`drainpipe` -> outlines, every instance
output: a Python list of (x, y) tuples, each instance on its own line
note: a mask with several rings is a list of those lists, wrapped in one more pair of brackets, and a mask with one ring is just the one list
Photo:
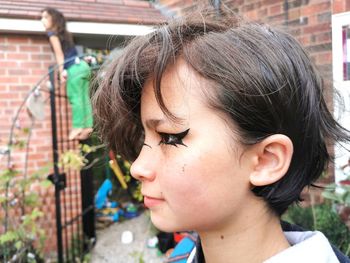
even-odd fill
[(289, 7), (288, 0), (284, 0), (284, 6), (283, 4), (284, 12), (284, 16), (285, 20), (284, 24), (287, 28), (288, 27), (289, 13), (288, 14), (289, 10)]
[(214, 7), (218, 15), (220, 15), (221, 4), (221, 0), (209, 0), (210, 4)]

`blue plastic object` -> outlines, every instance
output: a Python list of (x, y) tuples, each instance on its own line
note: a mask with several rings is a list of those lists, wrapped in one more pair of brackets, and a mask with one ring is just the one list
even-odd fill
[(195, 246), (195, 241), (191, 238), (187, 236), (188, 237), (184, 237), (176, 246), (170, 256), (168, 260), (168, 262), (184, 263), (188, 262), (187, 260), (190, 254), (194, 248)]
[(104, 207), (108, 200), (107, 198), (110, 193), (112, 190), (112, 182), (108, 179), (106, 179), (101, 186), (97, 192), (95, 198), (95, 205), (97, 209), (101, 209)]

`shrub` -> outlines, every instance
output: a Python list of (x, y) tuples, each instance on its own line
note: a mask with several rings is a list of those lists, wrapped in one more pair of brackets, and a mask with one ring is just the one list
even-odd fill
[(330, 205), (324, 204), (303, 208), (299, 206), (293, 206), (289, 208), (287, 212), (283, 217), (283, 219), (289, 222), (300, 226), (308, 230), (316, 230), (320, 231), (328, 238), (331, 243), (337, 247), (344, 253), (348, 256), (350, 255), (350, 232), (348, 228), (344, 222), (340, 218), (338, 214), (334, 211)]

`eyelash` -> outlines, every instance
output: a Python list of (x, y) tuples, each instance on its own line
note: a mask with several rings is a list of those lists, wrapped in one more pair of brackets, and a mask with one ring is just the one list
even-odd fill
[(171, 145), (177, 147), (177, 145), (182, 145), (188, 147), (183, 142), (184, 137), (188, 134), (189, 130), (188, 128), (186, 131), (179, 133), (176, 134), (164, 133), (159, 132), (160, 138), (161, 136), (161, 142), (160, 140), (159, 145), (163, 144), (167, 145)]

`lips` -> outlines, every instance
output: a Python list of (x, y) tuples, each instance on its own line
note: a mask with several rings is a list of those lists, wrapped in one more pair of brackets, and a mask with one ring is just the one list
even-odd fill
[(163, 203), (164, 201), (164, 199), (152, 197), (144, 195), (144, 203), (146, 207), (151, 208), (159, 205)]

